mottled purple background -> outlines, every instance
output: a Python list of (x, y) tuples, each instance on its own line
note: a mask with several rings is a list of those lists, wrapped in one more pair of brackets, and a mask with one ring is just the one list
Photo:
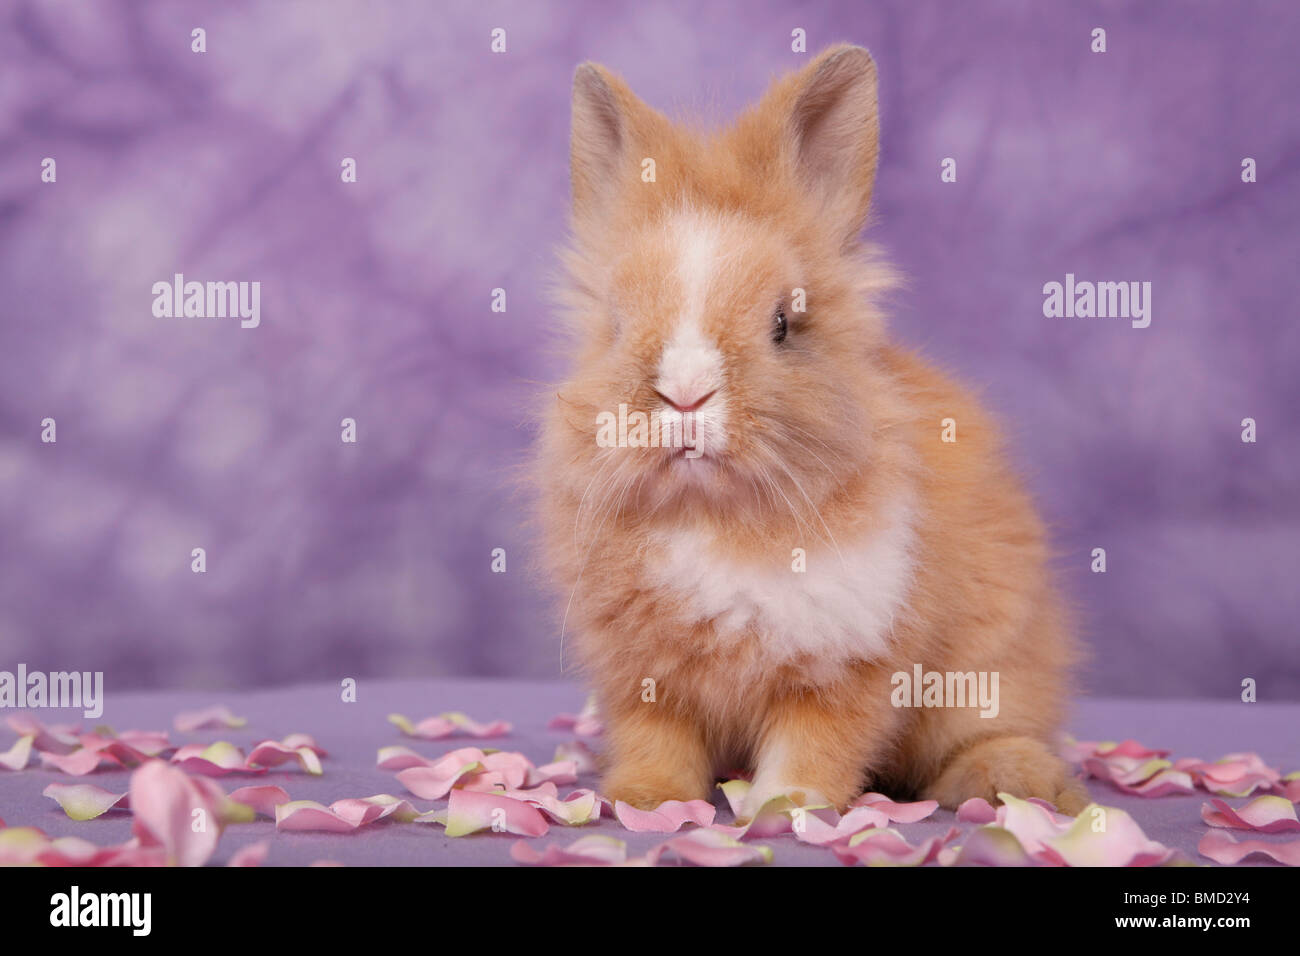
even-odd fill
[[(531, 443), (527, 397), (558, 368), (548, 356), (547, 285), (566, 216), (569, 83), (574, 64), (591, 57), (618, 69), (652, 105), (731, 113), (760, 94), (773, 74), (807, 61), (789, 50), (791, 29), (805, 28), (812, 51), (840, 39), (868, 45), (880, 65), (883, 136), (874, 233), (911, 280), (896, 302), (896, 333), (977, 385), (1003, 417), (1058, 537), (1064, 573), (1096, 652), (1087, 683), (1097, 693), (1234, 698), (1245, 675), (1259, 679), (1262, 698), (1298, 697), (1296, 337), (1300, 140), (1295, 108), (1300, 7), (1284, 3), (821, 3), (371, 3), (13, 2), (0, 13), (0, 668), (104, 669), (108, 686), (222, 687), (365, 675), (557, 674), (557, 635), (547, 598), (528, 574), (527, 504), (509, 486)], [(1145, 331), (1116, 320), (1044, 319), (1041, 286), (1069, 272), (1091, 279), (1152, 281), (1155, 316)], [(243, 331), (234, 320), (155, 319), (150, 285), (180, 270), (193, 279), (262, 281), (262, 327)], [(1087, 572), (1092, 547), (1108, 548), (1109, 573)], [(340, 444), (339, 420), (358, 419), (359, 445)], [(509, 53), (489, 53), (489, 30), (507, 28)], [(358, 159), (359, 183), (340, 183), (341, 157)], [(58, 159), (58, 184), (38, 182), (44, 156)], [(490, 550), (508, 550), (509, 573), (489, 573)], [(1108, 53), (1088, 52), (1094, 26), (1108, 29)], [(58, 444), (38, 440), (43, 417), (58, 419)], [(207, 28), (208, 53), (189, 52), (193, 26)], [(1239, 441), (1244, 416), (1259, 421), (1258, 444)], [(940, 183), (939, 162), (958, 159), (958, 183)], [(194, 546), (208, 549), (208, 573), (188, 570)], [(490, 312), (490, 291), (508, 289), (508, 313)], [(1259, 183), (1240, 182), (1244, 156), (1257, 159)]]

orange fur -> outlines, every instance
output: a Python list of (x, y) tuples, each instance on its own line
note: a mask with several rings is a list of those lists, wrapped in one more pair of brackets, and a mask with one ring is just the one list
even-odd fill
[[(584, 64), (575, 77), (573, 144), (574, 219), (563, 308), (572, 333), (572, 377), (559, 387), (543, 425), (537, 471), (546, 562), (565, 601), (569, 645), (594, 684), (608, 728), (604, 791), (639, 806), (706, 795), (717, 774), (730, 769), (751, 770), (804, 797), (845, 805), (867, 785), (934, 797), (947, 806), (1004, 790), (1078, 809), (1083, 794), (1052, 750), (1075, 656), (1070, 629), (1049, 577), (1043, 526), (1002, 456), (997, 432), (970, 394), (887, 338), (879, 302), (893, 275), (857, 237), (868, 211), (877, 153), (875, 68), (865, 50), (837, 46), (777, 84), (730, 129), (713, 135), (671, 124), (604, 69)], [(656, 384), (666, 347), (685, 314), (720, 357), (714, 405), (727, 413), (709, 454), (688, 463), (671, 448), (607, 448), (596, 444), (596, 415), (625, 405), (655, 415), (665, 410)], [(992, 720), (962, 708), (911, 709), (891, 705), (891, 675), (918, 664), (931, 671), (998, 671), (1001, 711)], [(771, 331), (772, 311), (806, 289), (807, 312), (789, 315), (789, 336), (778, 344)], [(870, 595), (893, 575), (903, 582), (897, 607)], [(837, 630), (843, 617), (863, 614), (862, 642)], [(957, 442), (940, 441), (941, 422), (956, 420)], [(889, 614), (889, 627), (873, 637), (868, 617)], [(843, 586), (856, 561), (873, 576)], [(791, 570), (794, 548), (807, 552), (807, 571)], [(655, 160), (655, 182), (640, 178), (646, 157)], [(749, 581), (776, 582), (754, 593)]]

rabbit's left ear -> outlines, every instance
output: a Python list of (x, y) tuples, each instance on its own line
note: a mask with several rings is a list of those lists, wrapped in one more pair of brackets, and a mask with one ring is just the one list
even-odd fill
[(876, 65), (866, 49), (848, 44), (829, 48), (795, 76), (792, 90), (783, 98), (788, 105), (784, 119), (787, 151), (805, 188), (822, 203), (831, 225), (844, 230), (846, 241), (853, 240), (866, 222), (877, 166), (879, 130)]

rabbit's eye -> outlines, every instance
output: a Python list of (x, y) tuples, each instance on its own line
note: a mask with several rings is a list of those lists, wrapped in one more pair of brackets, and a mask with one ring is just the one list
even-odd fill
[(774, 316), (774, 322), (772, 332), (772, 338), (774, 342), (779, 344), (785, 340), (788, 330), (788, 322), (787, 317), (783, 308), (777, 310)]

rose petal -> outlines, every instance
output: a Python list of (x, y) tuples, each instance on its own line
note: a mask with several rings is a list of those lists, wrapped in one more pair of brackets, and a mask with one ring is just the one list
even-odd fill
[(576, 782), (578, 778), (577, 763), (572, 760), (559, 760), (539, 767), (527, 768), (525, 786), (534, 787), (546, 782), (558, 785), (568, 785)]
[(299, 732), (286, 735), (278, 742), (281, 747), (287, 750), (296, 750), (304, 748), (311, 750), (317, 756), (323, 758), (328, 756), (328, 752), (319, 745), (311, 735)]
[(797, 807), (792, 812), (791, 829), (798, 840), (814, 845), (824, 846), (836, 843), (847, 843), (852, 836), (866, 829), (878, 828), (886, 829), (891, 821), (885, 812), (874, 806), (858, 806), (850, 809), (841, 817), (832, 810), (810, 812)]
[(1092, 776), (1108, 781), (1125, 793), (1136, 796), (1157, 797), (1175, 793), (1194, 793), (1194, 781), (1188, 773), (1178, 769), (1172, 769), (1168, 761), (1161, 759), (1142, 760), (1138, 758), (1121, 757), (1112, 762), (1090, 758), (1084, 761), (1084, 769)]
[(615, 816), (624, 827), (633, 832), (647, 832), (668, 833), (675, 832), (689, 822), (701, 827), (709, 827), (713, 822), (716, 810), (712, 804), (701, 798), (688, 801), (667, 800), (653, 810), (641, 810), (621, 801), (617, 801), (614, 806)]
[(69, 775), (80, 776), (88, 774), (103, 766), (114, 768), (123, 768), (123, 763), (110, 752), (83, 748), (67, 754), (62, 754), (40, 751), (39, 756), (43, 767), (53, 767)]
[(1281, 796), (1264, 795), (1235, 810), (1222, 800), (1214, 799), (1202, 806), (1202, 819), (1212, 827), (1253, 830), (1265, 833), (1275, 833), (1300, 831), (1300, 821), (1297, 817), (1295, 806), (1291, 801)]
[(1248, 840), (1239, 842), (1223, 830), (1214, 829), (1208, 832), (1198, 844), (1198, 852), (1216, 862), (1229, 865), (1238, 863), (1248, 856), (1257, 853), (1289, 866), (1300, 866), (1300, 840), (1277, 843), (1266, 842), (1261, 840)]
[(1072, 867), (1086, 866), (1131, 867), (1162, 865), (1178, 858), (1176, 851), (1148, 838), (1134, 820), (1123, 810), (1091, 804), (1061, 833), (1043, 838), (1041, 850), (1027, 849), (1041, 861)]
[(226, 799), (221, 790), (209, 781), (189, 776), (179, 769), (159, 760), (151, 760), (132, 773), (129, 789), (130, 804), (134, 815), (132, 831), (145, 847), (160, 846), (168, 863), (183, 866), (200, 866), (211, 857), (220, 835), (222, 808)]
[(247, 719), (235, 715), (225, 705), (215, 705), (206, 708), (182, 712), (176, 715), (173, 721), (173, 727), (177, 732), (186, 733), (204, 729), (215, 729), (220, 728), (231, 729), (243, 727), (247, 724)]
[(1282, 793), (1286, 798), (1294, 803), (1300, 802), (1300, 771), (1295, 771), (1283, 777), (1277, 784)]
[(146, 758), (157, 757), (175, 748), (165, 732), (155, 731), (127, 730), (114, 738), (119, 745), (129, 748), (131, 753), (137, 761), (142, 762)]
[(597, 704), (594, 695), (589, 697), (582, 711), (577, 715), (564, 713), (554, 716), (548, 723), (548, 728), (554, 730), (570, 730), (580, 737), (589, 737), (600, 736), (604, 731), (603, 725), (598, 715)]
[(70, 784), (51, 783), (41, 793), (57, 802), (69, 818), (80, 821), (93, 819), (112, 809), (129, 809), (128, 793), (116, 794), (102, 788), (88, 784)]
[(544, 866), (577, 865), (598, 866), (619, 865), (627, 862), (626, 842), (607, 836), (594, 834), (583, 837), (563, 848), (553, 844), (549, 845), (540, 853), (526, 841), (518, 841), (511, 847), (511, 855), (516, 861), (527, 865)]
[(296, 761), (308, 774), (320, 776), (323, 772), (317, 750), (312, 743), (304, 743), (298, 744), (290, 738), (285, 738), (285, 743), (268, 740), (257, 744), (247, 757), (247, 764), (250, 771), (260, 768), (272, 768), (289, 761)]
[(563, 799), (559, 799), (555, 784), (545, 783), (538, 787), (526, 790), (512, 790), (502, 791), (503, 795), (526, 802), (542, 811), (556, 821), (565, 825), (574, 826), (583, 825), (599, 818), (605, 802), (591, 789), (575, 790)]
[(294, 831), (350, 832), (357, 828), (357, 824), (344, 818), (326, 806), (317, 802), (308, 800), (299, 800), (277, 805), (275, 809), (277, 830)]
[(469, 790), (455, 789), (450, 793), (446, 816), (446, 836), (460, 837), (487, 829), (524, 836), (543, 836), (549, 829), (549, 825), (540, 811), (529, 803), (498, 794)]
[(314, 801), (292, 801), (276, 806), (275, 811), (277, 829), (288, 831), (348, 832), (389, 817), (405, 822), (413, 822), (423, 815), (407, 801), (387, 794), (378, 794), (370, 797), (338, 800), (327, 807)]
[(435, 759), (425, 758), (405, 747), (385, 747), (379, 751), (379, 765), (385, 769), (401, 768), (397, 775), (399, 781), (416, 795), (426, 799), (443, 798), (452, 788), (472, 790), (518, 790), (546, 783), (572, 783), (577, 779), (573, 764), (563, 762), (536, 768), (522, 753), (501, 751), (486, 752), (474, 747), (459, 748)]
[(996, 811), (993, 806), (981, 797), (973, 797), (963, 802), (956, 811), (956, 819), (960, 822), (967, 822), (983, 824), (991, 824), (996, 818)]
[(200, 744), (188, 744), (181, 747), (172, 755), (171, 762), (186, 772), (202, 774), (208, 776), (223, 776), (227, 774), (247, 772), (260, 773), (261, 769), (249, 769), (246, 759), (241, 749), (226, 741), (219, 741), (208, 745)]
[(231, 792), (228, 797), (230, 801), (250, 807), (254, 812), (274, 819), (276, 815), (275, 811), (276, 807), (290, 801), (289, 795), (282, 787), (271, 785), (242, 787)]
[(401, 714), (390, 714), (387, 719), (401, 730), (405, 735), (428, 740), (442, 739), (458, 733), (477, 738), (492, 738), (508, 735), (513, 728), (509, 722), (498, 720), (485, 724), (481, 724), (458, 712), (449, 712), (414, 723)]
[(999, 793), (998, 798), (1003, 802), (996, 809), (996, 824), (1013, 834), (1029, 854), (1036, 858), (1043, 853), (1046, 841), (1059, 836), (1074, 822), (1071, 818), (1058, 816), (1041, 805), (1013, 797), (1005, 793)]
[(972, 831), (948, 865), (965, 866), (973, 865), (1019, 867), (1036, 865), (1013, 833), (999, 826), (985, 825)]
[(572, 762), (575, 773), (579, 775), (594, 773), (596, 769), (595, 755), (585, 743), (579, 740), (575, 740), (570, 743), (557, 745), (552, 762), (557, 763), (564, 761)]
[(226, 867), (259, 867), (264, 863), (269, 851), (269, 841), (261, 841), (242, 848), (234, 853)]
[(831, 845), (832, 851), (841, 862), (846, 864), (918, 866), (935, 861), (943, 847), (961, 832), (953, 826), (944, 836), (931, 837), (914, 847), (896, 831), (889, 829), (868, 829), (855, 834), (845, 843)]
[(1187, 772), (1198, 785), (1211, 792), (1226, 796), (1243, 797), (1248, 796), (1258, 789), (1270, 790), (1281, 781), (1281, 776), (1274, 768), (1267, 766), (1259, 756), (1253, 752), (1229, 754), (1212, 763), (1193, 758), (1186, 758), (1175, 762), (1175, 768)]
[(33, 745), (36, 750), (62, 754), (69, 753), (81, 747), (78, 725), (44, 725), (29, 714), (19, 713), (8, 716), (6, 724), (20, 736), (29, 736), (34, 738)]
[(646, 855), (646, 862), (653, 866), (662, 865), (665, 857), (693, 865), (707, 867), (731, 867), (752, 864), (767, 864), (773, 859), (773, 850), (768, 846), (743, 843), (716, 829), (706, 828), (691, 831), (652, 848)]
[(35, 735), (28, 735), (19, 738), (8, 751), (0, 754), (0, 766), (12, 771), (18, 771), (26, 767), (32, 751)]
[(851, 807), (871, 807), (883, 813), (893, 822), (912, 823), (925, 819), (935, 812), (938, 807), (938, 801), (930, 800), (906, 803), (896, 803), (883, 795), (875, 792), (869, 792), (862, 795), (852, 802)]
[(739, 816), (751, 788), (751, 782), (738, 778), (732, 778), (718, 784), (717, 788), (723, 792), (734, 817)]

